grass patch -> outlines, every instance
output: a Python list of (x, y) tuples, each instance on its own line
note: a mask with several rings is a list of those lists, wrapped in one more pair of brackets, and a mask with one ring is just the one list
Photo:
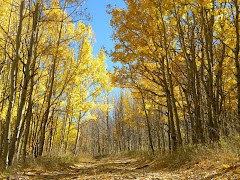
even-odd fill
[(69, 155), (65, 155), (61, 156), (52, 155), (50, 156), (44, 156), (35, 158), (30, 156), (28, 157), (27, 158), (25, 162), (24, 162), (21, 160), (14, 162), (13, 166), (10, 169), (20, 170), (25, 169), (44, 169), (53, 170), (70, 166), (76, 162), (77, 162), (77, 158)]
[(109, 156), (110, 158), (114, 159), (129, 158), (146, 159), (150, 159), (154, 157), (153, 153), (150, 151), (124, 151), (122, 152), (116, 153)]
[(193, 150), (195, 149), (189, 148), (187, 150), (182, 148), (181, 148), (176, 151), (177, 152), (168, 153), (161, 155), (156, 155), (156, 161), (153, 167), (154, 170), (167, 168), (172, 169), (176, 169), (189, 163), (198, 161), (198, 157), (199, 158), (196, 151)]
[(156, 162), (154, 165), (153, 169), (162, 169), (166, 168), (174, 170), (174, 169), (178, 169), (185, 166), (190, 166), (196, 164), (202, 164), (206, 163), (214, 167), (226, 165), (232, 166), (237, 163), (240, 163), (239, 155), (240, 151), (240, 137), (238, 136), (234, 136), (236, 137), (221, 138), (220, 142), (211, 144), (207, 146), (205, 145), (200, 145), (188, 146), (183, 148), (179, 148), (177, 151), (170, 154), (168, 153), (164, 155), (156, 155), (155, 160), (156, 158)]
[(73, 165), (77, 163), (82, 162), (90, 161), (93, 158), (89, 155), (85, 154), (84, 155), (82, 154), (78, 156), (73, 156), (69, 154), (64, 154), (66, 155), (57, 156), (59, 155), (45, 155), (41, 157), (33, 158), (35, 157), (29, 156), (27, 157), (25, 162), (22, 160), (18, 160), (14, 162), (12, 166), (7, 169), (3, 174), (7, 175), (6, 176), (10, 174), (14, 174), (18, 172), (22, 172), (25, 170), (31, 170), (50, 171), (59, 170), (64, 169)]
[(114, 154), (109, 156), (110, 159), (137, 159), (137, 166), (148, 164), (152, 165), (148, 167), (152, 170), (158, 170), (163, 169), (174, 170), (182, 168), (192, 167), (193, 165), (197, 165), (201, 166), (201, 164), (205, 164), (207, 166), (219, 167), (220, 166), (233, 166), (237, 163), (240, 163), (239, 157), (240, 157), (240, 136), (230, 136), (227, 138), (221, 138), (220, 142), (207, 145), (201, 145), (199, 144), (195, 145), (191, 145), (179, 148), (176, 152), (162, 154), (161, 151), (157, 152), (157, 151), (153, 154), (149, 151), (126, 151)]

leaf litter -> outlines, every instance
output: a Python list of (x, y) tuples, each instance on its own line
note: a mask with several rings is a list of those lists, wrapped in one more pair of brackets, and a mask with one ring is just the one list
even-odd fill
[(154, 180), (160, 180), (197, 179), (217, 179), (240, 179), (240, 160), (233, 161), (228, 164), (223, 164), (219, 161), (215, 162), (210, 161), (207, 159), (202, 159), (201, 163), (200, 161), (186, 163), (180, 167), (173, 167), (169, 166), (164, 168), (162, 168), (157, 160), (145, 161), (139, 159), (129, 158), (114, 159), (104, 158), (105, 159), (97, 160), (87, 161), (75, 164), (75, 165), (58, 169), (53, 170), (43, 169), (26, 169), (22, 171), (16, 172), (18, 171), (12, 172), (10, 176), (3, 176), (3, 179), (84, 179), (88, 180), (93, 179), (108, 179), (119, 180), (123, 179), (125, 180), (132, 179), (145, 180), (149, 179)]

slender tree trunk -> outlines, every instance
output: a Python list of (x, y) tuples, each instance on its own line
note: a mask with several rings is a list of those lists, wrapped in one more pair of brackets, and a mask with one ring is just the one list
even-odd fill
[(236, 126), (239, 133), (240, 133), (240, 73), (239, 56), (239, 45), (240, 41), (239, 28), (239, 9), (238, 0), (234, 0), (235, 10), (236, 15), (235, 16), (234, 20), (236, 35), (236, 42), (234, 54), (235, 54), (235, 65), (237, 72), (236, 76), (237, 82), (237, 90), (238, 106), (237, 123), (236, 122), (237, 126)]
[[(29, 133), (30, 129), (30, 125), (32, 117), (32, 112), (33, 100), (32, 95), (33, 97), (34, 80), (34, 75), (35, 67), (37, 56), (37, 45), (35, 41), (34, 54), (33, 62), (32, 64), (33, 66), (31, 70), (31, 81), (29, 94), (28, 105), (26, 117), (26, 127), (24, 137), (23, 153), (23, 157), (24, 161), (26, 160), (27, 148)], [(36, 40), (38, 36), (38, 31), (35, 39)], [(38, 10), (38, 3), (36, 7)]]
[(13, 62), (12, 62), (10, 78), (10, 89), (9, 102), (8, 109), (6, 117), (4, 135), (4, 140), (3, 159), (3, 164), (7, 166), (5, 166), (7, 169), (9, 162), (8, 163), (9, 150), (10, 130), (10, 126), (12, 111), (14, 103), (14, 97), (16, 89), (15, 88), (16, 79), (16, 74), (15, 74), (17, 67), (18, 62), (19, 60), (20, 52), (20, 48), (22, 29), (24, 17), (24, 11), (25, 1), (23, 0), (21, 1), (20, 10), (20, 17), (19, 21), (18, 30), (16, 38), (16, 56)]
[(72, 122), (72, 118), (69, 118), (69, 124), (67, 134), (67, 142), (65, 148), (65, 153), (67, 153), (67, 151), (69, 143), (70, 130)]
[(65, 138), (66, 128), (68, 120), (68, 116), (69, 112), (68, 113), (69, 107), (69, 103), (70, 103), (68, 99), (68, 101), (66, 111), (66, 113), (63, 120), (62, 129), (61, 135), (59, 148), (59, 152), (61, 152), (62, 154), (64, 141)]
[(153, 141), (152, 138), (151, 129), (149, 116), (147, 111), (146, 106), (145, 100), (142, 92), (140, 88), (139, 90), (141, 94), (143, 106), (144, 111), (146, 119), (146, 124), (148, 133), (148, 137), (150, 145), (150, 147), (153, 153), (154, 153)]
[(208, 73), (207, 86), (205, 86), (207, 95), (208, 121), (208, 127), (210, 141), (213, 142), (217, 141), (219, 137), (217, 124), (216, 120), (216, 116), (215, 107), (216, 107), (215, 102), (213, 84), (213, 51), (212, 47), (213, 41), (213, 30), (212, 32), (214, 16), (212, 14), (210, 15), (211, 17), (210, 23), (206, 23), (205, 16), (203, 15), (208, 13), (206, 11), (203, 6), (202, 8), (201, 6), (201, 17), (203, 25), (203, 29), (205, 41), (205, 53), (206, 55), (208, 68), (207, 69)]
[(82, 115), (80, 111), (79, 115), (77, 127), (77, 135), (75, 140), (74, 151), (74, 152), (75, 157), (77, 155), (78, 145), (79, 140), (80, 136), (81, 123)]
[(15, 126), (9, 149), (9, 165), (12, 165), (12, 162), (15, 152), (17, 140), (18, 142), (20, 139), (20, 133), (21, 125), (24, 123), (21, 123), (22, 119), (23, 110), (25, 106), (26, 99), (27, 93), (28, 84), (30, 79), (30, 66), (32, 58), (34, 43), (34, 42), (36, 38), (36, 32), (38, 17), (38, 4), (37, 2), (36, 9), (34, 15), (33, 25), (32, 29), (32, 33), (30, 41), (30, 46), (28, 52), (29, 53), (28, 56), (27, 62), (25, 66), (25, 70), (24, 75), (25, 73), (24, 80), (24, 81), (21, 94), (21, 98), (19, 107), (17, 111), (17, 118), (15, 122)]
[[(39, 142), (39, 149), (38, 156), (42, 156), (44, 148), (45, 136), (46, 127), (49, 115), (51, 105), (51, 101), (53, 90), (54, 81), (55, 77), (56, 62), (58, 58), (59, 49), (62, 33), (63, 25), (63, 21), (62, 21), (60, 26), (60, 30), (58, 36), (57, 47), (56, 47), (57, 49), (54, 55), (53, 60), (53, 64), (51, 70), (50, 88), (48, 93), (47, 100), (47, 107), (42, 119), (41, 132)], [(64, 9), (65, 11), (65, 8)]]
[[(173, 85), (172, 80), (172, 76), (170, 71), (169, 60), (170, 57), (169, 56), (167, 41), (167, 36), (166, 31), (165, 22), (163, 18), (162, 12), (162, 8), (160, 4), (160, 9), (161, 19), (163, 30), (164, 48), (165, 52), (166, 66), (167, 66), (166, 69), (167, 74), (170, 87), (169, 86), (170, 91), (171, 105), (174, 111), (175, 118), (176, 122), (177, 138), (179, 146), (180, 145), (182, 145), (182, 139), (180, 129), (179, 119), (177, 110), (176, 101), (175, 99)], [(164, 66), (164, 63), (161, 65)]]

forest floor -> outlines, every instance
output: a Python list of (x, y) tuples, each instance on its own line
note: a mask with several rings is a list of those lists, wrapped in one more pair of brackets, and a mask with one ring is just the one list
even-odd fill
[(216, 155), (216, 158), (201, 157), (201, 159), (189, 160), (185, 157), (181, 158), (166, 159), (146, 158), (140, 158), (136, 156), (119, 156), (85, 160), (72, 165), (54, 168), (29, 168), (21, 170), (16, 170), (7, 175), (3, 175), (3, 179), (117, 179), (115, 180), (122, 179), (159, 179), (198, 179), (240, 179), (240, 163), (239, 159), (230, 159), (226, 161), (226, 157), (221, 159)]

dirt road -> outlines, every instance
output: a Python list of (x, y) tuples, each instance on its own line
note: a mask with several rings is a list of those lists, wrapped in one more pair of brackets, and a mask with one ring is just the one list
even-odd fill
[(98, 160), (83, 162), (71, 166), (56, 170), (38, 169), (26, 169), (22, 172), (16, 172), (11, 175), (8, 179), (84, 179), (111, 179), (115, 180), (140, 179), (144, 180), (147, 179), (175, 179), (237, 179), (238, 174), (232, 172), (240, 167), (229, 167), (225, 169), (218, 170), (214, 167), (204, 167), (204, 165), (198, 165), (200, 164), (185, 166), (183, 168), (172, 170), (168, 168), (161, 169), (156, 170), (157, 163), (154, 161), (149, 161), (141, 162), (135, 159), (126, 159), (116, 160), (105, 159), (101, 160)]

